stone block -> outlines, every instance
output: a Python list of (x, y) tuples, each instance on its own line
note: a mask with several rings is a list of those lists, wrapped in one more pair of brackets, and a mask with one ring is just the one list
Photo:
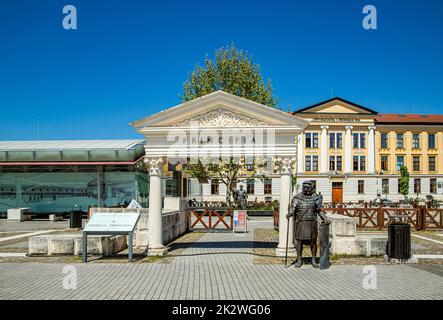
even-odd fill
[(48, 250), (48, 255), (73, 255), (74, 253), (75, 242), (74, 239), (74, 235), (55, 235), (49, 237)]
[(141, 247), (145, 248), (148, 246), (149, 240), (149, 231), (147, 230), (141, 230), (136, 233), (136, 241), (133, 243), (135, 243), (137, 247)]
[(328, 214), (327, 217), (332, 220), (332, 222), (330, 228), (330, 235), (332, 238), (341, 237), (354, 237), (356, 234), (356, 222), (354, 218), (345, 216), (344, 215), (334, 214)]
[(13, 208), (7, 210), (7, 219), (13, 221), (20, 221), (20, 222), (24, 221), (31, 220), (30, 208)]
[(34, 236), (29, 239), (29, 247), (28, 251), (30, 255), (47, 255), (48, 253), (48, 245), (49, 237), (47, 236)]
[(57, 221), (61, 221), (63, 220), (63, 216), (62, 215), (54, 214), (50, 214), (49, 216), (49, 220), (54, 222)]
[[(127, 248), (127, 235), (117, 235), (113, 236), (109, 235), (88, 235), (88, 254), (95, 255), (110, 255), (117, 252), (121, 251)], [(83, 239), (81, 235), (75, 237), (75, 255), (82, 255), (83, 252), (82, 247), (82, 243)]]
[(363, 255), (367, 250), (367, 241), (363, 240), (358, 242), (356, 238), (335, 238), (337, 239), (332, 239), (331, 244), (331, 253), (338, 255)]

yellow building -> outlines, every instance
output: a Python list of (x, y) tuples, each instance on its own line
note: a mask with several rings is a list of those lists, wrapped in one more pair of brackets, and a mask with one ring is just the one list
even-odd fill
[(375, 119), (377, 115), (376, 111), (337, 97), (299, 110), (293, 113), (295, 115), (306, 120), (310, 123), (298, 140), (298, 157), (297, 161), (298, 185), (301, 185), (303, 181), (310, 180), (315, 182), (317, 192), (321, 193), (325, 202), (356, 201), (360, 200), (367, 201), (374, 200), (377, 195), (377, 176), (375, 170)]
[(443, 115), (379, 114), (373, 110), (338, 97), (298, 110), (293, 114), (310, 122), (298, 142), (298, 166), (297, 170), (299, 187), (305, 179), (314, 181), (318, 192), (322, 194), (325, 202), (371, 201), (381, 195), (393, 200), (399, 200), (405, 197), (399, 193), (400, 166), (406, 166), (410, 174), (410, 197), (418, 195), (423, 200), (428, 193), (439, 199), (443, 199)]
[(417, 195), (422, 198), (429, 194), (437, 198), (442, 198), (443, 186), (443, 115), (386, 114), (379, 114), (376, 118), (377, 129), (376, 134), (376, 170), (380, 178), (382, 187), (382, 193), (389, 194), (390, 199), (403, 198), (399, 191), (400, 166), (406, 166), (410, 175), (410, 185), (409, 190), (410, 196)]

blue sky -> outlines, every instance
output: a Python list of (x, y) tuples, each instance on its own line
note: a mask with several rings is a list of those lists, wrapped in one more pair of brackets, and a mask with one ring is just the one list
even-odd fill
[[(183, 1), (89, 0), (43, 1), (3, 0), (0, 4), (0, 140), (31, 140), (37, 138), (37, 118), (40, 118), (40, 139), (111, 139), (140, 137), (127, 123), (179, 103), (183, 83), (196, 63), (202, 63), (206, 54), (212, 55), (217, 48), (231, 44), (250, 52), (266, 78), (271, 78), (282, 107), (296, 109), (330, 98), (331, 93), (384, 113), (443, 113), (443, 0), (408, 0), (365, 1), (355, 0), (327, 1), (239, 1)], [(362, 28), (362, 8), (367, 4), (375, 4), (378, 14), (378, 29), (369, 31)], [(78, 17), (78, 30), (63, 30), (63, 5), (76, 5)]]

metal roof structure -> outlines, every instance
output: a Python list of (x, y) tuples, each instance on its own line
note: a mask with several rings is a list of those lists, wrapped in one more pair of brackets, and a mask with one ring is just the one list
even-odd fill
[(0, 151), (18, 150), (25, 151), (48, 150), (85, 150), (108, 149), (123, 149), (127, 150), (138, 146), (139, 145), (144, 143), (144, 140), (45, 140), (36, 140), (34, 141), (0, 141)]
[(144, 156), (145, 140), (62, 140), (40, 141), (0, 141), (0, 165), (59, 165), (76, 164), (74, 165), (91, 164), (97, 165), (102, 164), (131, 164)]

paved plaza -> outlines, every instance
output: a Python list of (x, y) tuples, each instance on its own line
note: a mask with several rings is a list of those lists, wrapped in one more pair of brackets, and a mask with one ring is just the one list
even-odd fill
[(166, 263), (162, 260), (143, 263), (112, 263), (100, 261), (93, 261), (87, 264), (76, 262), (72, 264), (76, 274), (76, 289), (67, 289), (63, 287), (64, 279), (72, 273), (72, 269), (65, 263), (6, 262), (0, 263), (0, 299), (422, 299), (443, 299), (443, 267), (436, 265), (420, 265), (416, 266), (400, 265), (374, 265), (377, 281), (372, 283), (371, 289), (365, 289), (364, 280), (367, 275), (364, 271), (365, 265), (333, 265), (330, 269), (323, 271), (316, 270), (309, 265), (304, 265), (301, 269), (287, 268), (280, 264), (254, 264), (254, 245), (253, 240), (254, 228), (269, 227), (269, 221), (256, 220), (250, 223), (250, 231), (246, 236), (220, 232), (206, 233), (189, 243), (180, 243), (183, 247), (179, 254)]

